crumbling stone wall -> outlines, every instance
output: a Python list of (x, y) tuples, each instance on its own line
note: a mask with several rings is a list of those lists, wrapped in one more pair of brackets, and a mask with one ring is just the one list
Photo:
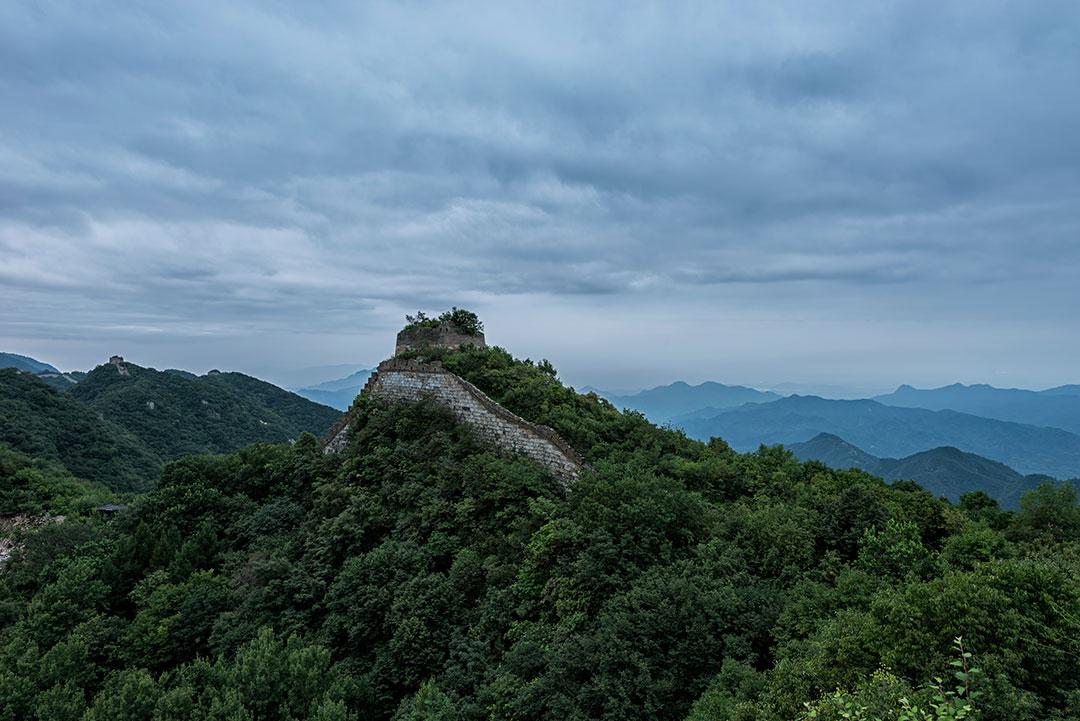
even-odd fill
[[(447, 370), (438, 362), (422, 362), (414, 360), (393, 359), (383, 362), (369, 379), (362, 392), (393, 402), (416, 402), (429, 396), (449, 408), (459, 419), (473, 427), (478, 436), (507, 452), (525, 456), (545, 467), (566, 486), (576, 480), (584, 464), (576, 452), (550, 428), (528, 422), (493, 401), (475, 386)], [(326, 452), (334, 452), (343, 448), (347, 441), (347, 427), (351, 418), (345, 417), (329, 433), (324, 444)]]
[(481, 348), (486, 347), (484, 334), (471, 335), (463, 334), (448, 322), (444, 322), (435, 327), (424, 327), (408, 330), (404, 329), (398, 333), (396, 340), (395, 355), (399, 355), (407, 351), (421, 351), (432, 348), (443, 348), (456, 349), (462, 345), (473, 345)]

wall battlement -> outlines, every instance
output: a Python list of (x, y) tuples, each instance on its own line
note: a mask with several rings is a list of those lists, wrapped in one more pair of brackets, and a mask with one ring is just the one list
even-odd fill
[[(441, 363), (395, 358), (383, 362), (368, 380), (361, 393), (393, 402), (416, 402), (429, 397), (443, 404), (460, 420), (470, 425), (480, 437), (507, 452), (523, 455), (545, 467), (567, 487), (575, 481), (584, 465), (577, 453), (550, 428), (529, 422), (499, 405), (472, 384), (445, 369)], [(324, 450), (329, 453), (338, 451), (345, 447), (351, 415), (345, 415), (324, 438)]]

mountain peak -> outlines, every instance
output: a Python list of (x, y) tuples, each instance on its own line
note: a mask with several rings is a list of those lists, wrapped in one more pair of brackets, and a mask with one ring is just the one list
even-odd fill
[(641, 412), (654, 423), (664, 423), (690, 415), (696, 415), (706, 410), (714, 410), (718, 412), (748, 403), (763, 403), (780, 399), (781, 395), (768, 391), (762, 391), (745, 386), (727, 385), (712, 380), (695, 385), (679, 380), (666, 385), (659, 386), (628, 395), (607, 394), (603, 396), (618, 408), (628, 408)]
[(838, 443), (846, 445), (852, 445), (843, 440), (840, 436), (827, 432), (821, 432), (808, 441), (808, 443), (823, 442), (827, 441), (828, 442)]

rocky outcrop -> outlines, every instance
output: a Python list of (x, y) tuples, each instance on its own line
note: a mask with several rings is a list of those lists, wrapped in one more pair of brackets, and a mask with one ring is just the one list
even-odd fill
[[(499, 405), (472, 384), (445, 369), (441, 363), (401, 359), (391, 359), (380, 364), (376, 372), (370, 377), (361, 393), (393, 402), (416, 402), (430, 397), (452, 411), (457, 418), (471, 426), (478, 436), (508, 453), (522, 455), (545, 467), (567, 487), (576, 480), (584, 465), (577, 453), (550, 428), (528, 422)], [(347, 431), (352, 415), (346, 415), (330, 432), (324, 441), (325, 452), (336, 452), (347, 444)]]
[(52, 515), (47, 512), (37, 516), (19, 515), (0, 517), (0, 569), (4, 566), (19, 548), (16, 544), (14, 538), (17, 534), (40, 528), (49, 523), (63, 523), (66, 517), (62, 515)]

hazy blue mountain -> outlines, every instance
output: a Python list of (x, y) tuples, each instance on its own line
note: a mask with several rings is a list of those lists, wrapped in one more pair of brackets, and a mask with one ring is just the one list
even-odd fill
[(779, 384), (762, 386), (782, 396), (795, 395), (813, 395), (827, 398), (840, 399), (862, 399), (885, 392), (888, 389), (878, 385), (869, 386), (842, 385), (822, 383), (785, 382)]
[(1004, 463), (1023, 473), (1044, 473), (1059, 478), (1080, 477), (1080, 436), (1061, 429), (1035, 426), (981, 417), (950, 410), (937, 411), (890, 406), (871, 400), (831, 400), (810, 396), (793, 396), (768, 403), (745, 405), (708, 418), (675, 419), (675, 423), (695, 438), (721, 437), (738, 450), (751, 450), (763, 443), (769, 445), (802, 443), (821, 433), (830, 433), (842, 437), (873, 456), (898, 458), (941, 446), (951, 446)]
[(789, 449), (801, 460), (817, 460), (836, 469), (857, 468), (881, 477), (888, 481), (913, 480), (936, 495), (944, 496), (955, 502), (965, 493), (981, 489), (1007, 508), (1017, 508), (1021, 495), (1051, 477), (1038, 474), (1025, 476), (1004, 464), (951, 447), (939, 447), (897, 459), (876, 457), (832, 434), (823, 433), (806, 442), (790, 445)]
[(346, 377), (354, 373), (368, 368), (371, 364), (349, 363), (314, 366), (295, 368), (286, 368), (257, 365), (245, 368), (245, 372), (255, 377), (261, 378), (278, 386), (294, 392), (298, 389), (314, 387), (325, 382), (329, 382)]
[(58, 369), (51, 365), (27, 356), (12, 353), (0, 352), (0, 368), (14, 368), (21, 371), (37, 374), (44, 373), (60, 374), (61, 373)]
[(294, 391), (299, 395), (312, 401), (341, 410), (347, 410), (366, 382), (374, 371), (373, 369), (361, 369), (345, 377), (324, 382), (313, 386), (298, 389)]
[(332, 380), (308, 387), (307, 390), (332, 391), (340, 391), (363, 386), (374, 371), (373, 369), (361, 369), (345, 377)]
[(641, 412), (653, 423), (664, 423), (678, 417), (704, 409), (723, 409), (735, 407), (747, 403), (763, 403), (778, 399), (780, 395), (743, 386), (731, 386), (709, 381), (695, 386), (679, 381), (674, 383), (645, 390), (632, 395), (609, 395), (599, 393), (619, 409), (629, 408)]
[(830, 467), (839, 469), (856, 468), (878, 475), (882, 459), (874, 456), (830, 433), (820, 433), (807, 441), (786, 446), (801, 460), (817, 460)]
[(1046, 395), (1056, 395), (1075, 396), (1080, 397), (1080, 385), (1076, 384), (1071, 384), (1048, 389), (1042, 391), (1039, 393)]
[(614, 389), (616, 388), (601, 389), (591, 385), (586, 385), (574, 389), (579, 393), (585, 395), (590, 393), (594, 393), (601, 397), (606, 398), (613, 396), (628, 396), (635, 395), (643, 390), (639, 388), (625, 389)]
[(1050, 426), (1064, 429), (1074, 433), (1080, 433), (1080, 395), (1071, 395), (1069, 389), (1078, 386), (1067, 386), (1042, 392), (1018, 389), (1003, 389), (984, 384), (966, 385), (958, 384), (932, 389), (917, 389), (909, 385), (902, 385), (895, 392), (873, 398), (887, 405), (935, 410), (949, 409), (980, 416), (1041, 426)]

